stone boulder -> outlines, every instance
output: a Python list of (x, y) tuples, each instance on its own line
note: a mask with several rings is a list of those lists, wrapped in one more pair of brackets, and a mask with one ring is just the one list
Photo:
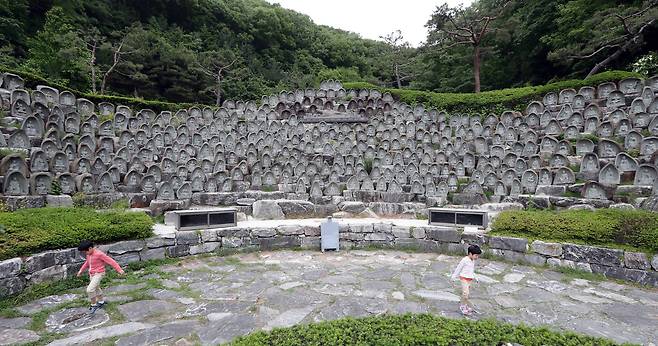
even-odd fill
[(643, 209), (651, 211), (658, 212), (658, 195), (654, 195), (647, 198), (640, 204), (640, 208)]
[(152, 211), (152, 215), (161, 215), (167, 211), (176, 210), (181, 210), (188, 209), (190, 205), (190, 200), (152, 200), (149, 205), (149, 207)]
[(0, 279), (0, 297), (4, 297), (13, 295), (19, 293), (23, 291), (26, 285), (25, 279), (21, 277), (14, 277), (6, 279)]
[[(281, 210), (285, 218), (306, 218), (316, 214), (316, 206), (312, 203), (308, 201), (298, 200), (277, 200), (276, 202), (278, 206)], [(252, 206), (254, 209), (254, 217), (256, 217), (255, 206), (257, 202)]]
[(46, 198), (46, 203), (48, 207), (73, 207), (73, 200), (71, 196), (65, 195), (47, 195)]
[(633, 269), (649, 270), (652, 267), (647, 256), (645, 253), (624, 251), (624, 263), (625, 267)]
[(623, 250), (594, 247), (582, 245), (568, 244), (563, 244), (563, 259), (570, 260), (576, 262), (584, 262), (606, 266), (614, 266), (618, 267), (622, 265), (623, 257)]
[(261, 200), (253, 203), (252, 207), (253, 209), (253, 216), (255, 219), (266, 220), (277, 220), (284, 219), (285, 215), (282, 209), (279, 205), (276, 200)]
[(366, 208), (365, 204), (362, 202), (356, 202), (346, 201), (339, 204), (338, 207), (340, 211), (356, 214), (363, 212)]
[(632, 205), (627, 203), (616, 203), (618, 204), (613, 204), (608, 208), (615, 209), (633, 210), (636, 208)]
[(20, 257), (6, 260), (0, 262), (0, 279), (10, 278), (16, 276), (20, 273), (23, 263)]
[(537, 240), (535, 240), (531, 245), (531, 249), (536, 253), (547, 256), (554, 257), (560, 257), (563, 251), (562, 248), (562, 244), (558, 243), (549, 243)]
[(525, 253), (527, 251), (528, 243), (527, 239), (521, 238), (503, 237), (493, 236), (488, 238), (488, 244), (490, 248), (506, 250), (512, 250), (517, 252), (521, 252)]

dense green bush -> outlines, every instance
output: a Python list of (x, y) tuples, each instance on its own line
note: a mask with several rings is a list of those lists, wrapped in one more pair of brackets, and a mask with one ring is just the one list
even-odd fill
[(497, 345), (504, 342), (519, 343), (526, 346), (539, 345), (611, 345), (615, 343), (603, 339), (569, 333), (559, 333), (543, 328), (535, 328), (522, 325), (517, 326), (491, 320), (473, 321), (465, 319), (456, 320), (424, 314), (412, 315), (403, 315), (372, 317), (356, 319), (351, 318), (274, 330), (268, 333), (261, 331), (235, 339), (232, 346), (253, 345), (303, 345), (307, 346), (320, 345)]
[(86, 208), (37, 208), (35, 209), (24, 209), (14, 212), (0, 212), (0, 260), (20, 256), (28, 255), (45, 250), (74, 247), (78, 245), (81, 240), (87, 239), (100, 243), (129, 239), (144, 238), (151, 236), (153, 223), (150, 217), (143, 213), (138, 213), (116, 210), (101, 212)]
[(538, 239), (584, 243), (594, 245), (618, 245), (631, 247), (654, 252), (658, 252), (658, 214), (641, 210), (600, 209), (595, 211), (579, 210), (553, 211), (509, 211), (501, 213), (493, 222), (491, 234), (499, 234), (512, 235)]
[(439, 93), (417, 90), (381, 88), (372, 84), (360, 82), (343, 84), (345, 89), (374, 89), (384, 92), (389, 92), (394, 98), (412, 105), (423, 104), (429, 108), (434, 108), (452, 113), (474, 113), (487, 114), (491, 113), (498, 114), (505, 110), (513, 110), (524, 111), (530, 101), (541, 100), (546, 93), (569, 88), (577, 89), (583, 86), (596, 86), (601, 83), (609, 81), (617, 81), (625, 78), (634, 77), (643, 78), (639, 73), (620, 71), (609, 71), (594, 75), (584, 80), (566, 80), (544, 85), (513, 88), (475, 93)]

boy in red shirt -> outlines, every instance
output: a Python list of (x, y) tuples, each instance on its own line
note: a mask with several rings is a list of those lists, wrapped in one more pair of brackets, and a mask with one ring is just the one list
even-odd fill
[(105, 274), (105, 265), (108, 264), (113, 267), (115, 271), (121, 275), (126, 274), (117, 262), (101, 251), (95, 248), (93, 243), (85, 240), (80, 243), (78, 250), (86, 256), (86, 260), (77, 274), (78, 278), (87, 269), (89, 270), (90, 282), (86, 290), (91, 302), (90, 310), (92, 314), (99, 308), (101, 308), (105, 303), (102, 296), (102, 292), (100, 288), (100, 283)]

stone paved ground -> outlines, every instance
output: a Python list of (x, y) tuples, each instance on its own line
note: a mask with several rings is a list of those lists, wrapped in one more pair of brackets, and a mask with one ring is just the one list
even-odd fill
[[(25, 317), (0, 320), (0, 344), (33, 341), (44, 335), (54, 345), (86, 344), (157, 345), (218, 344), (253, 331), (353, 316), (428, 312), (452, 318), (462, 318), (457, 311), (457, 292), (449, 279), (449, 272), (458, 263), (459, 257), (389, 251), (357, 251), (334, 253), (283, 251), (245, 254), (228, 257), (189, 258), (175, 264), (158, 267), (158, 273), (143, 274), (136, 282), (114, 285), (106, 290), (110, 304), (90, 320), (83, 315), (82, 288), (63, 295), (47, 298), (16, 308)], [(595, 336), (607, 337), (617, 341), (650, 344), (658, 338), (658, 290), (613, 283), (574, 279), (553, 271), (480, 259), (477, 266), (481, 281), (473, 288), (473, 301), (484, 317), (492, 317), (507, 322), (549, 326), (554, 329), (575, 331)], [(32, 324), (31, 317), (46, 321)]]

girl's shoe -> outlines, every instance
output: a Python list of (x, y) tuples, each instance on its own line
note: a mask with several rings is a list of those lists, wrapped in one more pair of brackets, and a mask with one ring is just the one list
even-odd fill
[(472, 311), (465, 305), (461, 305), (460, 308), (461, 313), (466, 316), (470, 316), (472, 313)]

